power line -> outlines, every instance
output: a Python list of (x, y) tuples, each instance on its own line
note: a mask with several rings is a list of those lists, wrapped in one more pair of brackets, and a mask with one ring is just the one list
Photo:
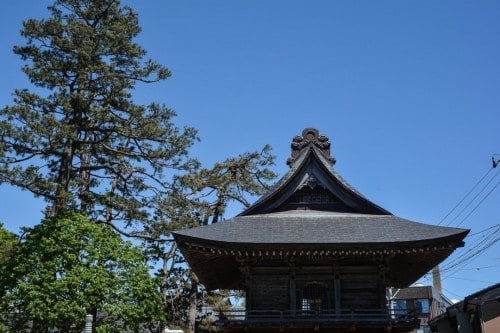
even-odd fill
[[(490, 234), (477, 242), (477, 243), (473, 248), (468, 250), (453, 260), (441, 269), (441, 272), (449, 272), (442, 277), (443, 281), (450, 278), (457, 279), (462, 279), (454, 276), (454, 275), (461, 271), (472, 270), (476, 270), (492, 268), (499, 268), (499, 265), (487, 266), (466, 269), (461, 267), (472, 262), (475, 259), (481, 254), (492, 246), (500, 240), (500, 236), (496, 236), (500, 233), (500, 228), (498, 228), (491, 234)], [(432, 281), (427, 273), (423, 278), (424, 281)], [(475, 282), (487, 282), (483, 281), (475, 280)], [(481, 245), (484, 245), (478, 250), (477, 248)], [(477, 249), (476, 251), (472, 252), (474, 249)]]
[[(448, 222), (447, 226), (450, 226), (452, 222), (453, 222), (464, 213), (465, 210), (480, 196), (496, 177), (500, 172), (500, 168), (499, 170), (479, 191), (462, 209), (452, 220)], [(489, 194), (498, 186), (498, 182), (497, 185), (488, 193), (473, 210), (474, 211), (484, 200)], [(467, 197), (479, 184), (478, 182), (473, 188), (472, 190), (468, 192)], [(459, 223), (461, 224), (472, 212), (471, 212)], [(484, 178), (484, 176), (481, 180), (481, 182)], [(490, 169), (489, 171), (493, 170), (494, 169)]]
[(482, 233), (486, 232), (496, 227), (500, 226), (500, 223), (496, 224), (492, 226), (485, 229), (479, 231), (472, 234), (467, 235), (467, 238), (478, 235)]
[(488, 175), (493, 169), (494, 168), (490, 168), (472, 188), (472, 189), (468, 191), (462, 199), (436, 224), (439, 225), (455, 211), (460, 205), (475, 189)]
[(477, 250), (478, 248), (486, 246), (489, 243), (485, 243), (496, 237), (500, 232), (500, 227), (498, 227), (492, 232), (491, 232), (477, 240), (467, 249), (464, 248), (464, 252), (454, 258), (446, 263), (447, 264), (442, 267), (445, 269), (449, 268), (451, 265), (457, 262), (463, 258), (470, 255), (472, 252)]
[(450, 276), (457, 272), (459, 268), (470, 262), (476, 258), (481, 254), (491, 247), (500, 240), (500, 226), (492, 233), (486, 236), (482, 239), (478, 240), (474, 246), (463, 253), (449, 262), (441, 268), (441, 272), (452, 271), (454, 272), (447, 275)]
[(486, 247), (489, 243), (488, 243), (492, 238), (495, 239), (495, 238), (500, 232), (500, 227), (498, 227), (492, 232), (487, 235), (482, 237), (482, 238), (477, 240), (475, 244), (465, 251), (465, 252), (454, 258), (446, 264), (446, 265), (442, 268), (447, 269), (452, 265), (461, 260), (465, 257), (470, 255), (474, 250), (475, 252), (477, 248), (482, 248)]
[[(470, 247), (464, 252), (454, 258), (441, 267), (441, 272), (450, 272), (446, 277), (450, 277), (460, 271), (460, 268), (476, 259), (479, 256), (494, 245), (500, 240), (500, 236), (498, 236), (500, 232), (500, 224), (497, 224), (469, 236), (473, 236), (483, 234), (488, 231), (489, 234), (480, 238)], [(456, 226), (460, 226), (465, 220), (471, 216), (474, 211), (486, 200), (500, 184), (498, 181), (495, 186), (490, 189), (474, 207)], [(484, 191), (488, 187), (498, 174), (498, 171), (472, 199), (448, 225), (459, 217)], [(489, 173), (488, 171), (473, 188), (467, 195), (467, 196), (477, 187), (480, 182), (484, 180)], [(461, 200), (462, 203), (465, 200)]]
[(496, 282), (488, 281), (473, 279), (465, 278), (453, 277), (449, 277), (451, 278), (459, 280), (461, 280), (473, 282), (477, 282), (490, 284), (494, 284)]
[(463, 268), (459, 270), (461, 271), (477, 271), (492, 268), (500, 268), (500, 266), (496, 265), (492, 265), (490, 266), (475, 267), (471, 268)]
[(500, 183), (500, 182), (496, 182), (498, 183), (488, 192), (474, 208), (455, 226), (457, 227), (461, 225), (484, 201), (496, 188)]
[(462, 299), (466, 296), (464, 295), (460, 295), (453, 292), (445, 288), (441, 288), (449, 294), (451, 294), (459, 298), (460, 299)]
[[(498, 266), (489, 266), (464, 269), (464, 266), (470, 263), (494, 245), (500, 240), (500, 223), (466, 236), (467, 238), (475, 236), (482, 235), (479, 239), (474, 242), (472, 247), (470, 247), (466, 250), (441, 267), (441, 273), (447, 272), (442, 280), (449, 278), (467, 280), (476, 282), (489, 283), (490, 282), (454, 277), (458, 272), (468, 270), (477, 270), (495, 267)], [(492, 161), (493, 166), (487, 170), (487, 171), (461, 199), (436, 225), (440, 225), (454, 213), (477, 189), (497, 166), (500, 162), (500, 160), (495, 160), (494, 154)], [(500, 172), (499, 169), (481, 188), (465, 205), (447, 224), (448, 226), (461, 217), (466, 211), (487, 189)], [(457, 227), (470, 217), (479, 207), (493, 192), (498, 186), (500, 182), (497, 182), (462, 219), (458, 222)], [(427, 274), (422, 279), (431, 281)], [(442, 288), (453, 295), (454, 293)]]

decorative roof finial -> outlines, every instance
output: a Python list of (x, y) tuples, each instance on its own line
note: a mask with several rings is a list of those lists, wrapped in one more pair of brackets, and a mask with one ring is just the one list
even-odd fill
[(313, 146), (317, 147), (322, 154), (334, 165), (336, 161), (334, 157), (330, 155), (330, 145), (329, 138), (324, 135), (319, 135), (318, 129), (312, 128), (305, 128), (302, 133), (302, 135), (298, 135), (293, 138), (291, 146), (291, 157), (287, 161), (287, 165), (293, 164), (296, 159), (301, 153), (301, 152), (309, 147)]

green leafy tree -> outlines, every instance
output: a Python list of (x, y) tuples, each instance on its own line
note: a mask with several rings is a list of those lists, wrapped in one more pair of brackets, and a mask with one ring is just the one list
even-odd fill
[(155, 328), (163, 316), (161, 296), (157, 291), (157, 282), (149, 273), (149, 267), (141, 250), (122, 238), (105, 225), (93, 223), (81, 215), (74, 214), (61, 217), (47, 218), (25, 236), (24, 240), (10, 255), (0, 279), (3, 312), (11, 332), (17, 332), (32, 325), (31, 332), (46, 332), (51, 328), (57, 328), (61, 332), (82, 332), (86, 314), (92, 314), (97, 332), (120, 332), (127, 329), (137, 333), (140, 328)]
[(174, 111), (155, 103), (144, 106), (133, 103), (131, 92), (138, 83), (150, 83), (166, 79), (171, 74), (166, 68), (151, 60), (144, 59), (146, 52), (132, 40), (141, 32), (136, 13), (129, 7), (120, 5), (119, 0), (58, 0), (49, 8), (51, 15), (48, 19), (29, 19), (23, 23), (22, 35), (27, 44), (14, 47), (14, 52), (26, 62), (23, 70), (37, 90), (20, 89), (14, 92), (14, 105), (0, 109), (0, 183), (5, 182), (29, 191), (47, 200), (51, 204), (50, 215), (68, 210), (82, 212), (118, 228), (123, 226), (115, 221), (124, 221), (126, 225), (147, 220), (158, 195), (163, 196), (171, 185), (164, 176), (167, 170), (189, 170), (198, 164), (187, 156), (188, 149), (197, 139), (195, 130), (189, 127), (179, 128), (173, 124)]
[[(15, 248), (18, 242), (15, 234), (5, 229), (2, 223), (0, 223), (0, 272), (6, 272), (7, 270), (6, 264), (11, 255)], [(1, 305), (0, 307), (0, 333), (7, 329), (6, 328), (5, 323), (1, 320), (2, 316)], [(0, 299), (2, 298), (2, 294), (0, 292)]]
[(123, 235), (143, 238), (148, 246), (148, 256), (162, 262), (160, 287), (167, 325), (177, 324), (195, 330), (195, 309), (208, 299), (195, 277), (184, 264), (169, 236), (173, 230), (217, 222), (221, 219), (229, 202), (234, 201), (247, 205), (247, 196), (261, 193), (274, 176), (268, 168), (273, 158), (266, 146), (262, 152), (247, 153), (217, 164), (211, 169), (201, 168), (198, 162), (188, 155), (188, 150), (197, 139), (196, 130), (189, 127), (179, 128), (173, 123), (174, 111), (156, 103), (138, 105), (133, 102), (132, 93), (137, 84), (153, 83), (168, 78), (171, 74), (165, 67), (145, 58), (146, 52), (133, 40), (141, 31), (136, 13), (116, 0), (56, 0), (47, 19), (30, 19), (24, 22), (21, 34), (26, 40), (25, 45), (16, 46), (13, 51), (25, 61), (23, 70), (36, 89), (19, 89), (14, 92), (14, 105), (0, 109), (0, 182), (19, 187), (47, 200), (49, 216), (57, 216), (67, 211), (80, 212), (91, 220), (109, 225)]
[(0, 223), (0, 268), (2, 263), (6, 261), (9, 258), (17, 243), (17, 238), (15, 234), (11, 232), (4, 228), (3, 223)]

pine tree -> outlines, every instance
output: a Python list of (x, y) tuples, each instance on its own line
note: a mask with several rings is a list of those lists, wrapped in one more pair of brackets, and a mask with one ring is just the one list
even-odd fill
[(274, 162), (268, 146), (259, 152), (247, 153), (218, 163), (212, 168), (201, 168), (200, 163), (188, 154), (188, 149), (198, 140), (195, 128), (176, 126), (173, 121), (176, 112), (161, 104), (137, 105), (131, 96), (136, 85), (152, 83), (167, 79), (171, 75), (167, 68), (146, 58), (146, 52), (133, 40), (141, 31), (137, 15), (130, 7), (121, 5), (119, 0), (57, 0), (49, 7), (50, 15), (47, 19), (29, 19), (23, 23), (21, 33), (27, 43), (13, 49), (26, 63), (23, 70), (35, 88), (14, 91), (14, 104), (0, 110), (0, 181), (27, 190), (48, 202), (48, 217), (61, 216), (68, 211), (81, 213), (92, 221), (106, 224), (126, 236), (139, 237), (147, 243), (149, 257), (163, 263), (160, 274), (166, 326), (177, 325), (193, 331), (197, 320), (195, 308), (199, 308), (203, 302), (220, 303), (220, 297), (209, 297), (190, 270), (183, 263), (183, 259), (169, 239), (170, 232), (179, 229), (219, 222), (231, 200), (248, 206), (247, 196), (262, 193), (275, 175), (267, 168)]
[(188, 149), (196, 139), (196, 130), (189, 127), (180, 129), (172, 121), (175, 111), (154, 102), (146, 106), (135, 104), (132, 99), (132, 92), (136, 84), (157, 82), (170, 76), (170, 71), (153, 61), (144, 59), (146, 52), (132, 40), (141, 32), (136, 13), (116, 0), (58, 0), (49, 8), (51, 15), (48, 19), (29, 19), (23, 23), (22, 36), (26, 38), (26, 45), (14, 47), (14, 51), (27, 63), (22, 69), (36, 88), (31, 91), (26, 89), (16, 90), (14, 94), (14, 105), (0, 109), (0, 181), (20, 187), (46, 199), (50, 203), (52, 215), (68, 210), (76, 210), (111, 224), (121, 220), (128, 225), (134, 222), (147, 220), (157, 196), (165, 193), (171, 185), (162, 177), (167, 169), (188, 170), (197, 165), (195, 160), (188, 158)]
[[(158, 204), (159, 209), (155, 224), (147, 226), (148, 233), (152, 235), (170, 235), (171, 231), (177, 230), (182, 228), (217, 223), (224, 217), (227, 206), (232, 202), (240, 203), (244, 207), (249, 207), (248, 197), (260, 195), (269, 189), (269, 182), (276, 178), (276, 174), (268, 168), (274, 164), (274, 155), (271, 154), (269, 146), (265, 146), (261, 151), (249, 152), (240, 155), (217, 163), (211, 168), (201, 168), (194, 172), (175, 178), (177, 192), (173, 192)], [(219, 290), (214, 292), (206, 291), (198, 281), (197, 277), (185, 264), (185, 260), (177, 250), (176, 245), (171, 243), (154, 242), (149, 244), (150, 255), (163, 263), (158, 273), (161, 278), (161, 290), (164, 302), (164, 306), (168, 324), (184, 328), (187, 332), (194, 333), (195, 326), (199, 325), (206, 330), (214, 328), (210, 316), (203, 316), (202, 307), (219, 308), (227, 307), (229, 296), (242, 296), (241, 292), (235, 291)]]

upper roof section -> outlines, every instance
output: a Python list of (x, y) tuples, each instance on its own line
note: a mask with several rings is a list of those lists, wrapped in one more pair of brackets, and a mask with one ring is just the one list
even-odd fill
[(242, 216), (271, 213), (294, 210), (308, 210), (379, 215), (391, 215), (391, 213), (368, 200), (344, 180), (332, 167), (336, 160), (330, 153), (330, 142), (327, 136), (319, 134), (318, 130), (314, 128), (305, 128), (301, 135), (294, 137), (291, 146), (292, 154), (287, 163), (291, 168), (284, 177), (255, 203), (240, 214)]

